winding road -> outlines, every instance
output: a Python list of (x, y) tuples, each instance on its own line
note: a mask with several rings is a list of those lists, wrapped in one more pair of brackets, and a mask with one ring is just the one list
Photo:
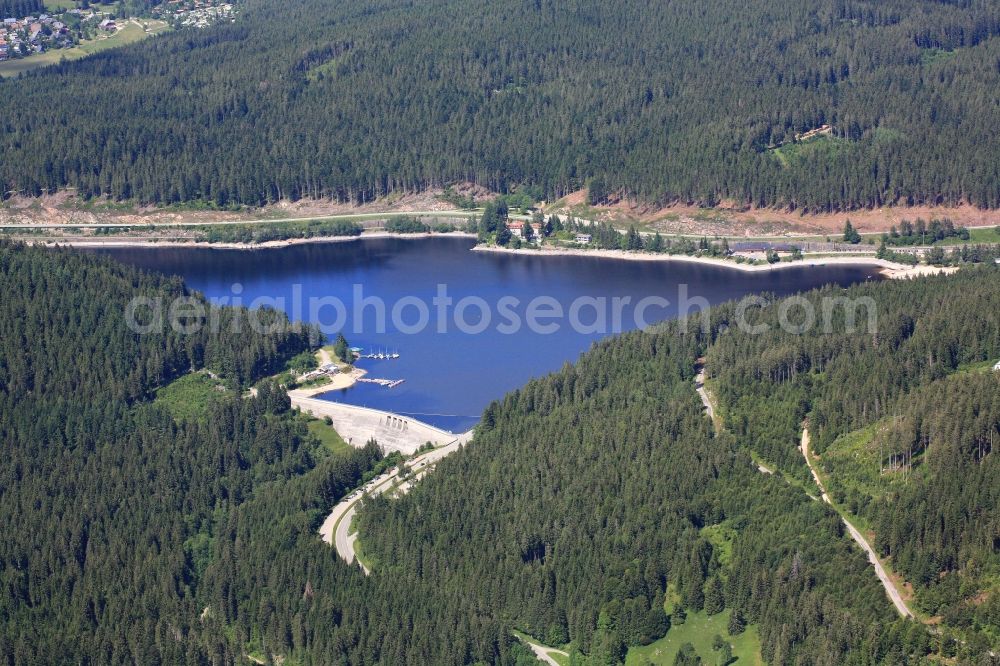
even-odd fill
[[(704, 359), (699, 359), (696, 368), (697, 373), (695, 377), (695, 388), (706, 410), (707, 415), (712, 421), (718, 434), (722, 427), (721, 420), (716, 417), (716, 411), (714, 407), (713, 401), (705, 386), (705, 376)], [(766, 474), (773, 474), (773, 470), (766, 466), (758, 462), (757, 467), (760, 472)]]
[(849, 533), (854, 540), (865, 552), (888, 596), (901, 616), (913, 618), (914, 616), (872, 547), (862, 534), (847, 519), (833, 504), (811, 460), (810, 448), (810, 437), (807, 428), (804, 427), (801, 442), (801, 450), (812, 475), (821, 492), (822, 500), (837, 511)]
[[(399, 480), (397, 467), (366, 483), (362, 488), (353, 492), (335, 505), (321, 526), (319, 532), (324, 542), (334, 546), (339, 556), (349, 564), (357, 558), (354, 547), (358, 535), (350, 533), (351, 524), (359, 506), (365, 495), (373, 496), (381, 494), (395, 487)], [(404, 492), (411, 487), (414, 481), (422, 477), (435, 463), (454, 452), (471, 439), (474, 431), (470, 431), (458, 436), (446, 445), (416, 456), (405, 462), (413, 472), (412, 480), (404, 481), (400, 488)], [(366, 575), (370, 573), (369, 569), (359, 561), (362, 569)]]
[[(846, 518), (843, 514), (832, 502), (811, 460), (809, 447), (810, 441), (808, 429), (804, 427), (800, 448), (816, 484), (820, 489), (822, 501), (831, 507), (839, 516), (853, 539), (865, 552), (889, 598), (901, 616), (910, 618), (914, 616), (872, 547), (861, 533)], [(710, 396), (704, 388), (705, 376), (704, 361), (699, 359), (695, 381), (696, 390), (709, 416), (718, 429), (720, 425), (715, 417), (716, 411)], [(762, 473), (771, 474), (772, 470), (758, 463), (758, 468)], [(816, 497), (809, 495), (813, 500), (820, 501)]]
[[(430, 211), (396, 211), (319, 215), (302, 217), (281, 217), (248, 219), (191, 221), (140, 222), (125, 223), (115, 222), (71, 222), (67, 223), (35, 222), (20, 223), (0, 222), (0, 229), (89, 229), (98, 227), (105, 228), (155, 228), (274, 224), (292, 222), (328, 221), (339, 220), (376, 220), (405, 217), (471, 218), (481, 214), (481, 210), (448, 210)], [(528, 220), (531, 216), (514, 213), (509, 214), (510, 219)]]

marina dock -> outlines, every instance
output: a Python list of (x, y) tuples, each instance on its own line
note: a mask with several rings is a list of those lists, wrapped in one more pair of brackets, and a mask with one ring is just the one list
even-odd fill
[(390, 352), (387, 350), (380, 352), (372, 352), (364, 353), (360, 350), (354, 349), (353, 351), (357, 359), (393, 360), (400, 358), (400, 354), (396, 351)]
[(358, 377), (357, 381), (363, 383), (370, 383), (375, 384), (389, 388), (395, 388), (406, 381), (403, 379), (392, 380), (379, 378)]

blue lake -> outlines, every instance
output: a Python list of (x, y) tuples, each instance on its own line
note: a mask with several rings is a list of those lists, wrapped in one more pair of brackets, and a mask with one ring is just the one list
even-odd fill
[[(94, 251), (146, 269), (182, 276), (189, 285), (213, 299), (273, 305), (295, 317), (332, 327), (340, 323), (351, 345), (374, 351), (398, 351), (400, 359), (357, 361), (371, 377), (406, 380), (394, 389), (363, 383), (346, 390), (325, 394), (323, 398), (397, 412), (459, 433), (475, 423), (486, 404), (538, 376), (549, 373), (578, 358), (593, 342), (616, 329), (614, 299), (621, 299), (621, 331), (636, 328), (636, 307), (646, 299), (642, 318), (649, 323), (676, 316), (684, 285), (694, 310), (699, 298), (714, 304), (762, 291), (783, 295), (829, 283), (844, 285), (878, 277), (871, 266), (796, 267), (774, 272), (747, 273), (721, 267), (675, 262), (632, 261), (570, 256), (538, 256), (472, 252), (473, 239), (437, 237), (426, 239), (371, 239), (252, 250), (165, 247), (105, 248)], [(379, 327), (380, 312), (375, 300), (384, 303), (385, 330)], [(534, 300), (536, 327), (529, 326), (529, 304)], [(461, 327), (456, 323), (458, 304), (469, 297), (462, 307)], [(561, 307), (564, 317), (544, 316)], [(358, 313), (359, 297), (371, 301)], [(669, 300), (670, 305), (649, 301), (650, 297)], [(440, 299), (444, 288), (451, 305)], [(418, 329), (426, 313), (427, 326)]]

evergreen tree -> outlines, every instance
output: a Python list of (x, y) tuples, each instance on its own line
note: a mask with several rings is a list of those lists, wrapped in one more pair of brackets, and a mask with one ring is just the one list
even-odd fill
[(496, 231), (496, 235), (495, 239), (496, 245), (503, 247), (507, 246), (511, 241), (512, 235), (505, 223), (500, 223)]
[(734, 608), (731, 613), (727, 627), (727, 633), (731, 636), (736, 636), (742, 634), (745, 629), (746, 624), (741, 610), (737, 608)]
[(626, 239), (626, 245), (625, 249), (629, 251), (637, 251), (643, 249), (643, 240), (634, 225), (629, 227)]
[(532, 226), (530, 222), (525, 221), (522, 226), (522, 237), (525, 242), (531, 241), (534, 235), (534, 231)]
[(725, 603), (722, 585), (718, 578), (714, 576), (708, 580), (705, 588), (704, 597), (704, 609), (707, 615), (711, 616), (717, 614), (723, 610)]
[(665, 250), (665, 246), (663, 238), (659, 232), (656, 232), (652, 240), (650, 241), (648, 249), (651, 252), (657, 253), (661, 253)]
[(353, 363), (353, 355), (350, 350), (350, 346), (343, 333), (338, 333), (337, 337), (334, 344), (334, 353), (342, 362), (349, 363)]
[(693, 646), (690, 642), (682, 644), (673, 662), (674, 666), (699, 666), (703, 662)]
[(843, 241), (853, 244), (859, 244), (862, 239), (861, 235), (857, 231), (848, 219), (845, 224), (843, 235)]
[(497, 205), (494, 201), (487, 203), (480, 218), (479, 229), (480, 237), (485, 238), (497, 231), (498, 227), (501, 223), (501, 219)]
[(596, 206), (605, 203), (609, 194), (607, 186), (603, 177), (598, 176), (594, 176), (587, 182), (587, 201), (589, 205)]

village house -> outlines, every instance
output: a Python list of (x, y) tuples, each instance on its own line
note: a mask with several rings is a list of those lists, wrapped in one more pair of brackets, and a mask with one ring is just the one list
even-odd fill
[(590, 234), (578, 233), (575, 237), (575, 242), (582, 244), (589, 244), (593, 238)]
[[(92, 32), (86, 29), (92, 26), (107, 34), (113, 34), (124, 26), (106, 12), (76, 7), (53, 14), (45, 13), (20, 18), (0, 16), (0, 62), (49, 50), (70, 47), (79, 39), (84, 41), (95, 38)], [(192, 0), (182, 0), (198, 7), (198, 20), (184, 21), (183, 24), (199, 27), (213, 23), (222, 18), (232, 19), (232, 4), (213, 5), (214, 0), (207, 2), (196, 2)], [(169, 21), (183, 13), (158, 5), (152, 12)], [(65, 21), (71, 15), (80, 20)]]
[[(523, 229), (525, 222), (519, 221), (514, 221), (512, 222), (508, 222), (506, 226), (511, 235), (518, 238), (523, 238)], [(543, 230), (541, 225), (536, 223), (531, 223), (533, 233), (532, 238), (536, 240), (540, 239), (543, 235)]]

